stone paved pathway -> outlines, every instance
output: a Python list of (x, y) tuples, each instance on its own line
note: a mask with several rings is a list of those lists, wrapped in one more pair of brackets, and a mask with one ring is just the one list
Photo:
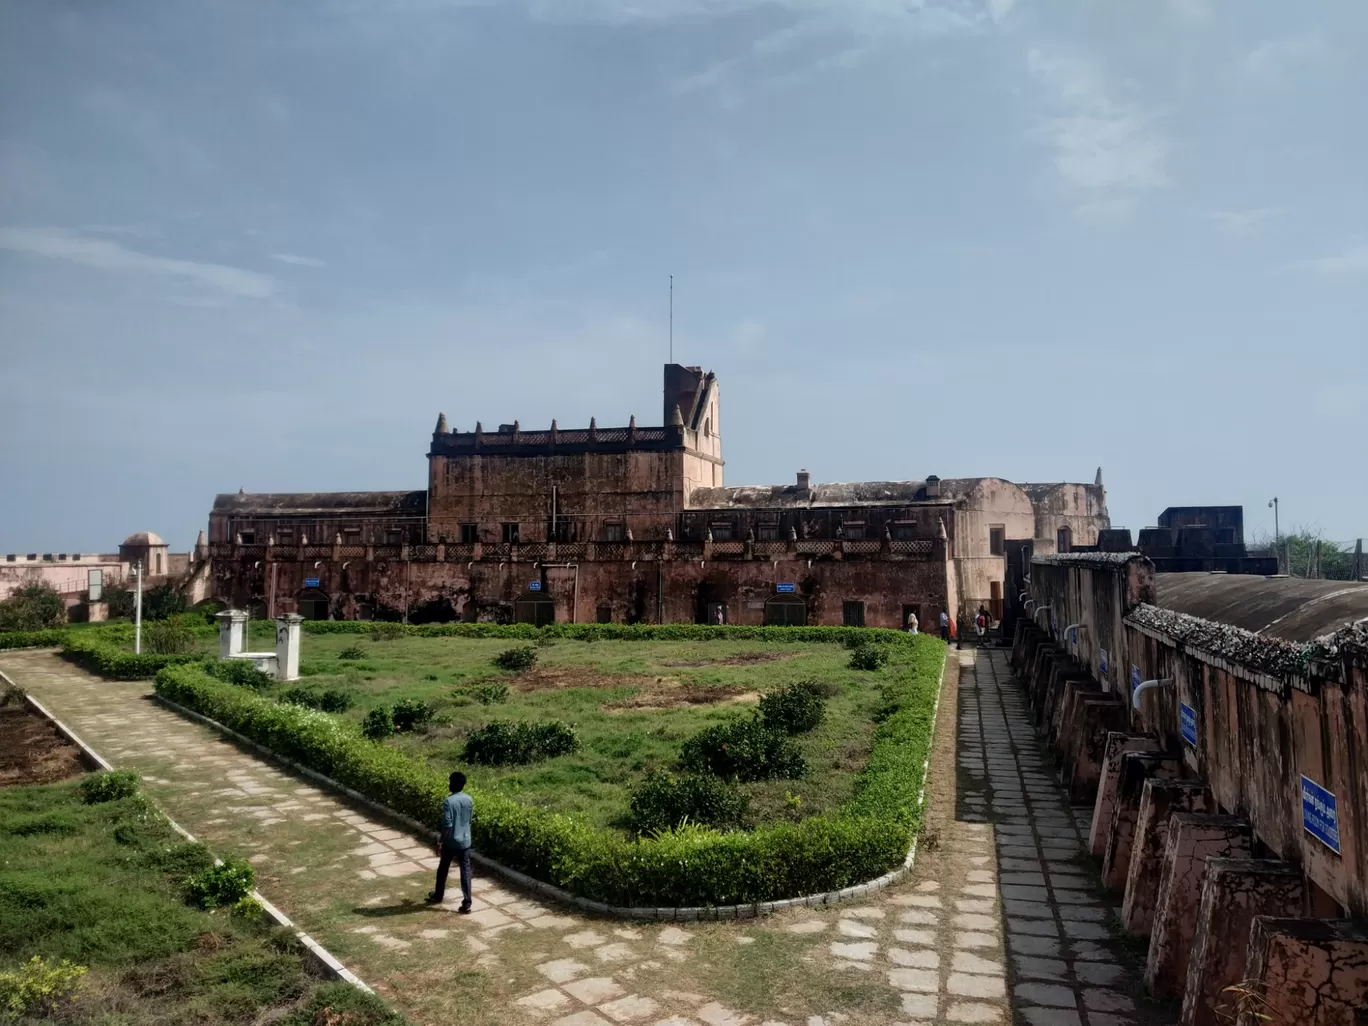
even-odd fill
[(251, 859), (263, 893), (418, 1023), (562, 1026), (830, 1026), (834, 1024), (1025, 1023), (1035, 1026), (1139, 1026), (1167, 1019), (1136, 995), (1137, 963), (1110, 940), (1108, 903), (1095, 892), (1093, 870), (1080, 857), (1088, 826), (1066, 804), (1036, 743), (1001, 652), (951, 651), (932, 766), (926, 835), (912, 879), (863, 906), (804, 911), (745, 923), (649, 925), (591, 919), (540, 903), (488, 879), (477, 878), (475, 914), (464, 917), (420, 904), (434, 860), (424, 841), (372, 821), (333, 796), (150, 702), (148, 685), (100, 682), (46, 652), (5, 653), (0, 665), (112, 762), (142, 772), (153, 796), (173, 817), (220, 852)]

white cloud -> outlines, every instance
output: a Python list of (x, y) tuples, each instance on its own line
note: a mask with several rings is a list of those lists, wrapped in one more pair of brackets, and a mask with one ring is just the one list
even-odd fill
[(135, 251), (111, 240), (84, 236), (56, 228), (32, 229), (0, 228), (0, 248), (74, 263), (99, 269), (188, 280), (210, 289), (238, 298), (267, 298), (274, 292), (274, 282), (268, 276), (232, 266), (155, 256)]
[(1038, 131), (1053, 147), (1053, 164), (1064, 181), (1080, 192), (1079, 209), (1083, 212), (1103, 211), (1110, 215), (1126, 209), (1138, 193), (1167, 183), (1165, 166), (1170, 144), (1155, 126), (1155, 116), (1137, 105), (1115, 101), (1105, 77), (1090, 60), (1034, 49), (1028, 53), (1028, 70), (1043, 89), (1049, 114), (1044, 117)]
[(1168, 7), (1172, 14), (1178, 19), (1189, 22), (1199, 22), (1204, 21), (1211, 16), (1211, 0), (1168, 0)]
[(289, 253), (275, 253), (271, 255), (272, 259), (285, 264), (316, 268), (321, 268), (327, 266), (324, 261)]
[(1368, 242), (1358, 242), (1346, 248), (1343, 252), (1305, 260), (1294, 263), (1292, 268), (1335, 277), (1368, 275)]
[(1217, 211), (1208, 212), (1207, 216), (1216, 222), (1223, 231), (1235, 235), (1249, 234), (1265, 222), (1286, 212), (1284, 207), (1263, 207), (1239, 210)]
[(1239, 64), (1239, 70), (1246, 81), (1259, 85), (1277, 85), (1289, 80), (1302, 70), (1326, 61), (1332, 53), (1325, 39), (1318, 30), (1263, 42), (1244, 55)]
[(1000, 22), (1005, 19), (1015, 5), (1015, 0), (988, 0), (987, 6), (988, 12), (995, 22)]

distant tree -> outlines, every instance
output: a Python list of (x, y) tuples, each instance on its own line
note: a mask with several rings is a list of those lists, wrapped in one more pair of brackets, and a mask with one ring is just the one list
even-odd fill
[(48, 584), (36, 581), (24, 585), (16, 590), (6, 599), (0, 603), (0, 630), (35, 630), (61, 626), (66, 620), (66, 605), (60, 594)]
[(185, 611), (187, 607), (186, 600), (169, 582), (144, 592), (143, 599), (143, 618), (149, 620), (162, 620)]
[[(1304, 578), (1312, 576), (1316, 569), (1316, 544), (1320, 544), (1319, 577), (1332, 580), (1351, 580), (1353, 576), (1353, 546), (1326, 539), (1318, 529), (1302, 526), (1281, 536), (1280, 545), (1283, 571), (1291, 576)], [(1270, 535), (1262, 534), (1255, 541), (1255, 545), (1265, 547), (1271, 552), (1275, 551), (1275, 539)]]

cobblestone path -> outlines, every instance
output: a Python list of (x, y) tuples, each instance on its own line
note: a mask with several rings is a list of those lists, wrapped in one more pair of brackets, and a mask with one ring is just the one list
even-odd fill
[(833, 1024), (1026, 1023), (1032, 1026), (1140, 1026), (1172, 1019), (1139, 997), (1136, 960), (1111, 940), (1108, 903), (1094, 890), (1095, 874), (1081, 856), (1087, 825), (1067, 806), (1030, 729), (1001, 652), (950, 651), (928, 792), (927, 828), (913, 877), (864, 906), (809, 910), (741, 923), (647, 925), (592, 919), (535, 900), (477, 876), (474, 915), (421, 905), (435, 859), (424, 840), (375, 822), (334, 796), (151, 702), (149, 684), (101, 682), (46, 652), (17, 652), (0, 655), (2, 668), (114, 764), (141, 772), (153, 797), (179, 822), (222, 854), (248, 858), (257, 868), (260, 890), (354, 971), (418, 1023), (566, 1026), (829, 1026)]

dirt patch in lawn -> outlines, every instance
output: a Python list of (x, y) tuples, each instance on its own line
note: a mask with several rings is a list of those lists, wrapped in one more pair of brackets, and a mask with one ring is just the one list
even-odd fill
[(711, 659), (698, 659), (669, 661), (660, 663), (660, 665), (673, 668), (683, 668), (722, 665), (747, 665), (781, 660), (792, 657), (790, 653), (767, 651), (741, 653), (723, 658)]
[(655, 682), (658, 678), (642, 675), (606, 673), (590, 667), (578, 666), (550, 666), (538, 667), (519, 676), (510, 683), (515, 691), (524, 692), (578, 688), (591, 689), (614, 689), (628, 687), (645, 687)]
[(64, 738), (49, 721), (25, 706), (7, 705), (0, 708), (0, 787), (52, 783), (83, 774), (85, 769), (80, 760), (78, 749)]
[(657, 678), (653, 684), (643, 685), (637, 693), (630, 698), (606, 704), (602, 708), (608, 712), (619, 711), (663, 710), (701, 705), (720, 705), (759, 701), (759, 693), (728, 685), (706, 685), (680, 681), (673, 678)]

